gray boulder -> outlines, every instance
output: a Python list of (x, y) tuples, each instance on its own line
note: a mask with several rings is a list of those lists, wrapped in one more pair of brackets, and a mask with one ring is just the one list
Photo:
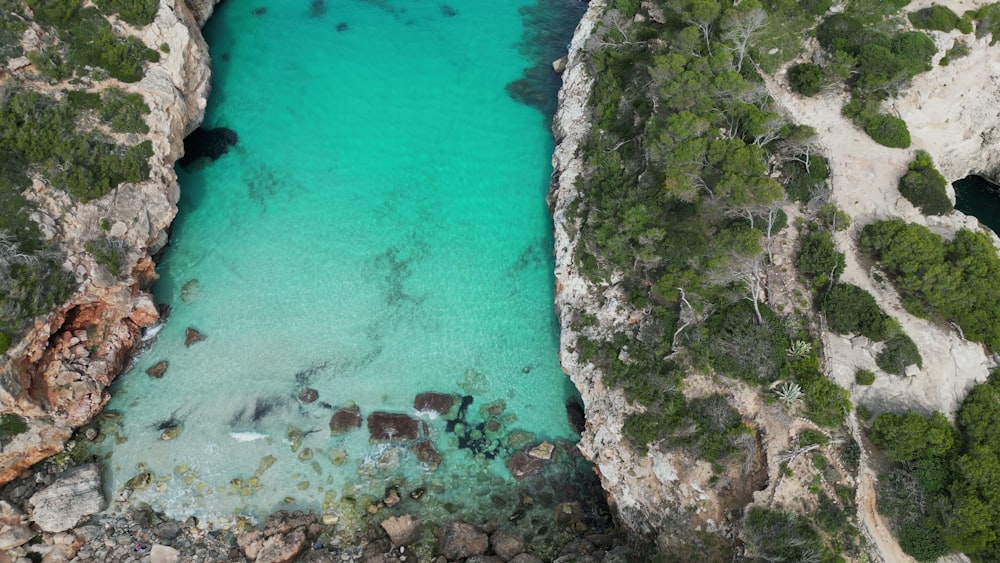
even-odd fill
[(70, 469), (58, 477), (52, 484), (33, 495), (28, 501), (31, 520), (45, 532), (61, 532), (73, 528), (88, 516), (103, 511), (108, 505), (101, 488), (100, 472), (97, 464), (88, 464)]
[(484, 554), (489, 544), (489, 539), (487, 535), (468, 523), (457, 521), (451, 521), (442, 526), (439, 533), (437, 548), (438, 553), (450, 560), (461, 559)]

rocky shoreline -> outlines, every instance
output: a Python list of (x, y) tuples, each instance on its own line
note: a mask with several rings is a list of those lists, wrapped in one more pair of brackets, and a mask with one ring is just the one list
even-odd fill
[[(125, 497), (106, 500), (98, 460), (80, 460), (72, 437), (97, 433), (97, 425), (89, 423), (109, 399), (108, 387), (140, 344), (142, 329), (155, 323), (160, 315), (147, 289), (155, 278), (153, 256), (165, 246), (180, 192), (172, 166), (183, 151), (183, 138), (201, 123), (209, 91), (210, 60), (200, 29), (211, 15), (215, 0), (163, 0), (153, 25), (134, 32), (150, 45), (167, 45), (161, 62), (151, 65), (144, 80), (126, 88), (142, 95), (152, 110), (148, 120), (155, 153), (149, 182), (122, 186), (114, 196), (76, 206), (36, 184), (30, 196), (40, 209), (35, 217), (48, 239), (58, 241), (67, 251), (67, 263), (83, 284), (68, 304), (36, 323), (0, 364), (0, 407), (25, 418), (29, 430), (14, 437), (0, 452), (0, 508), (0, 563), (39, 561), (296, 561), (512, 561), (519, 563), (562, 561), (625, 562), (636, 556), (613, 531), (607, 514), (596, 519), (590, 503), (568, 500), (551, 505), (522, 494), (522, 509), (506, 520), (421, 522), (409, 515), (365, 514), (362, 531), (349, 533), (315, 514), (276, 511), (256, 528), (244, 517), (227, 529), (213, 529), (193, 517), (179, 522)], [(104, 222), (128, 244), (121, 278), (112, 280), (82, 247), (94, 225)], [(572, 60), (591, 31), (604, 4), (593, 1), (573, 40)], [(525, 479), (577, 480), (535, 465)], [(601, 498), (601, 491), (577, 483), (581, 495)], [(72, 450), (39, 464), (65, 448)], [(522, 531), (533, 526), (539, 533)]]

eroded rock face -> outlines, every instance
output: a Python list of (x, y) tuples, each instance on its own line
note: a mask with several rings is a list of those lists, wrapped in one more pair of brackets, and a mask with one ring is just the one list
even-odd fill
[[(131, 351), (138, 342), (141, 329), (156, 322), (159, 313), (147, 289), (156, 278), (151, 254), (163, 248), (167, 239), (166, 230), (174, 218), (179, 192), (173, 165), (182, 152), (182, 139), (202, 121), (210, 85), (210, 66), (207, 46), (198, 28), (211, 13), (215, 0), (162, 0), (154, 22), (136, 33), (146, 45), (160, 50), (160, 62), (148, 65), (142, 81), (118, 86), (142, 95), (151, 112), (147, 118), (153, 150), (149, 181), (137, 184), (123, 184), (102, 198), (86, 203), (72, 203), (67, 196), (36, 182), (25, 194), (36, 205), (31, 215), (46, 238), (57, 242), (66, 255), (66, 263), (80, 285), (68, 302), (29, 327), (21, 341), (14, 344), (0, 363), (0, 411), (19, 414), (27, 420), (30, 429), (0, 451), (0, 483), (8, 482), (36, 462), (60, 451), (73, 430), (94, 417), (110, 398), (106, 388), (126, 365)], [(99, 228), (103, 220), (111, 223), (127, 249), (121, 276), (112, 277), (84, 250), (84, 242), (105, 235)]]
[(32, 496), (28, 501), (30, 508), (30, 518), (38, 527), (47, 532), (62, 532), (74, 527), (86, 517), (104, 510), (108, 504), (102, 492), (99, 468), (96, 464), (88, 464), (73, 468), (63, 474), (50, 485)]
[(545, 465), (543, 460), (530, 456), (527, 452), (522, 450), (515, 453), (505, 462), (507, 468), (515, 478), (520, 480), (544, 470)]
[(459, 521), (452, 521), (443, 525), (439, 532), (437, 547), (437, 552), (450, 560), (455, 560), (484, 554), (488, 548), (489, 542), (488, 536), (475, 527), (467, 523)]

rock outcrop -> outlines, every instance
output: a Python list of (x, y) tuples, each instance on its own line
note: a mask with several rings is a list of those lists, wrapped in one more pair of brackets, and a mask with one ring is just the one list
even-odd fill
[(29, 500), (31, 520), (45, 532), (62, 532), (72, 528), (78, 524), (86, 517), (104, 510), (108, 504), (102, 491), (99, 467), (95, 464), (88, 464), (73, 468), (63, 474), (50, 485), (32, 496)]
[[(0, 450), (0, 483), (8, 482), (27, 467), (59, 451), (72, 432), (95, 416), (109, 399), (107, 387), (126, 366), (142, 330), (158, 320), (158, 311), (148, 290), (156, 276), (151, 256), (163, 248), (167, 240), (166, 232), (175, 215), (179, 192), (173, 165), (183, 151), (183, 137), (202, 121), (209, 89), (210, 65), (207, 46), (198, 29), (212, 11), (214, 0), (162, 0), (154, 22), (135, 33), (146, 45), (160, 49), (160, 62), (148, 66), (143, 80), (133, 84), (116, 84), (124, 90), (141, 94), (151, 111), (147, 119), (154, 152), (149, 180), (138, 184), (124, 184), (100, 199), (75, 204), (65, 195), (36, 180), (26, 195), (38, 206), (32, 215), (45, 238), (58, 244), (66, 255), (65, 266), (78, 278), (79, 288), (69, 301), (44, 318), (38, 319), (0, 361), (0, 411), (18, 414), (26, 419), (30, 427)], [(120, 277), (109, 274), (84, 248), (84, 242), (102, 236), (101, 223), (109, 224), (127, 250)]]

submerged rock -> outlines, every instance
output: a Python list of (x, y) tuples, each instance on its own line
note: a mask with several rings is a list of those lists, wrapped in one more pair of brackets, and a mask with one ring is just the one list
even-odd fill
[(409, 441), (419, 438), (421, 434), (421, 428), (420, 421), (404, 414), (396, 413), (376, 412), (368, 415), (367, 422), (371, 442), (385, 442), (395, 440)]
[(413, 406), (415, 410), (425, 412), (429, 411), (444, 415), (449, 414), (455, 403), (455, 395), (428, 392), (418, 394), (415, 398)]
[(311, 403), (317, 400), (319, 396), (318, 391), (314, 389), (310, 388), (306, 388), (301, 391), (298, 395), (299, 400), (304, 403)]
[(342, 434), (360, 427), (362, 422), (362, 418), (360, 414), (360, 408), (356, 405), (338, 409), (331, 417), (329, 424), (331, 434)]
[(528, 453), (522, 450), (515, 453), (506, 461), (505, 465), (514, 477), (519, 480), (540, 472), (544, 470), (545, 465), (542, 460), (529, 456)]
[(527, 455), (533, 458), (541, 460), (551, 460), (555, 447), (553, 444), (547, 441), (543, 441), (543, 442), (533, 447), (527, 451)]
[(183, 303), (188, 304), (198, 299), (201, 295), (200, 282), (196, 279), (191, 279), (184, 283), (180, 291), (180, 298)]
[(66, 471), (49, 486), (34, 494), (28, 501), (31, 520), (45, 532), (61, 532), (74, 527), (86, 517), (106, 509), (107, 502), (102, 493), (100, 474), (97, 464), (86, 464)]
[(411, 446), (411, 450), (420, 462), (428, 466), (431, 471), (436, 471), (443, 459), (441, 455), (429, 440), (422, 440)]
[(194, 344), (205, 340), (206, 336), (202, 333), (196, 329), (192, 327), (187, 327), (185, 331), (185, 346), (189, 347)]
[(162, 378), (165, 374), (169, 366), (168, 361), (162, 360), (150, 367), (146, 371), (147, 375), (154, 378)]

